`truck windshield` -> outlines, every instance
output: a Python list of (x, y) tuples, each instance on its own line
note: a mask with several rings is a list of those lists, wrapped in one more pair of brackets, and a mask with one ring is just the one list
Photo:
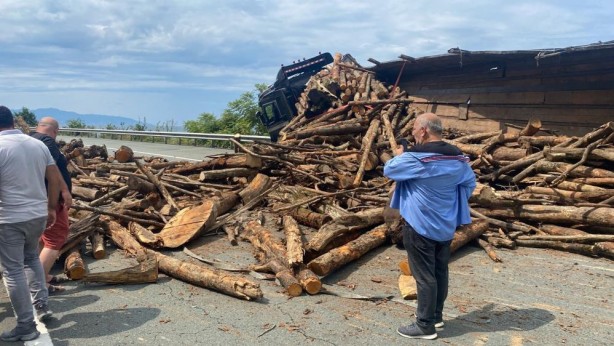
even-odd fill
[(267, 124), (269, 124), (273, 122), (277, 119), (279, 118), (279, 111), (275, 102), (273, 102), (267, 104), (263, 107)]

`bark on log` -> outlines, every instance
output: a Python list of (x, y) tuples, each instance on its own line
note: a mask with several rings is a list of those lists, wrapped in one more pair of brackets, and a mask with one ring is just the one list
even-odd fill
[(474, 239), (475, 239), (482, 235), (488, 228), (488, 222), (484, 220), (477, 220), (468, 225), (464, 225), (458, 228), (454, 234), (454, 237), (450, 246), (451, 253), (453, 253)]
[(569, 252), (576, 253), (588, 256), (596, 256), (599, 250), (597, 249), (595, 245), (584, 244), (570, 243), (565, 243), (557, 241), (535, 240), (516, 240), (516, 244), (520, 246), (538, 248), (545, 248)]
[(185, 175), (205, 170), (209, 170), (229, 168), (237, 168), (241, 167), (258, 169), (262, 167), (262, 159), (247, 153), (245, 154), (238, 154), (236, 155), (219, 157), (211, 160), (185, 166), (174, 169), (170, 172), (177, 174), (181, 174)]
[(614, 196), (614, 189), (605, 189), (596, 191), (582, 192), (564, 190), (556, 188), (544, 187), (530, 186), (524, 190), (529, 193), (549, 195), (557, 196), (569, 199), (576, 200), (596, 201), (597, 202), (607, 199)]
[(104, 241), (104, 235), (98, 232), (94, 232), (90, 237), (91, 240), (92, 254), (95, 259), (102, 259), (106, 257), (106, 251)]
[(239, 167), (237, 168), (231, 168), (212, 170), (202, 171), (200, 172), (199, 181), (203, 182), (209, 180), (219, 180), (234, 177), (248, 177), (256, 174), (255, 170), (248, 168)]
[(289, 211), (289, 215), (295, 219), (299, 223), (303, 225), (317, 229), (320, 229), (323, 225), (332, 220), (333, 219), (329, 215), (317, 213), (305, 208), (299, 207)]
[(134, 176), (129, 176), (127, 181), (127, 185), (130, 190), (139, 192), (145, 194), (152, 192), (157, 191), (157, 190), (156, 186), (152, 183), (141, 178)]
[(123, 163), (130, 162), (133, 160), (134, 154), (132, 149), (126, 146), (122, 145), (118, 149), (114, 154), (115, 158), (119, 163)]
[[(155, 255), (158, 262), (158, 266), (160, 271), (170, 276), (185, 282), (201, 287), (218, 291), (228, 295), (247, 300), (256, 300), (262, 298), (263, 294), (258, 284), (244, 278), (232, 275), (220, 270), (215, 270), (209, 269), (203, 266), (190, 263), (183, 261), (152, 251)], [(110, 222), (109, 227), (110, 235), (117, 246), (125, 250), (143, 261), (147, 259), (146, 250), (130, 235), (129, 231), (124, 228), (120, 225), (114, 222)]]
[(104, 195), (104, 192), (100, 190), (88, 188), (76, 185), (72, 187), (72, 195), (80, 198), (84, 200), (91, 201), (99, 198)]
[(602, 208), (586, 207), (535, 205), (524, 205), (511, 209), (492, 209), (476, 208), (475, 210), (487, 216), (495, 218), (514, 219), (523, 219), (538, 222), (545, 222), (559, 224), (577, 224), (581, 223), (590, 225), (611, 227), (614, 223), (614, 208), (610, 208), (606, 207)]
[(362, 181), (364, 174), (366, 165), (369, 160), (372, 148), (372, 145), (375, 138), (380, 125), (380, 121), (378, 119), (374, 119), (371, 123), (365, 135), (362, 140), (362, 147), (363, 151), (360, 158), (358, 171), (352, 185), (358, 187)]
[(129, 222), (128, 229), (130, 233), (138, 242), (147, 246), (154, 249), (158, 248), (163, 247), (163, 241), (158, 234), (155, 234), (138, 223), (136, 222)]
[(84, 282), (89, 282), (113, 284), (134, 284), (153, 283), (157, 282), (158, 276), (158, 264), (156, 258), (151, 255), (148, 259), (134, 266), (120, 270), (95, 273), (89, 273), (84, 276), (82, 280)]
[(309, 262), (308, 266), (316, 275), (324, 276), (341, 267), (346, 264), (359, 258), (371, 250), (378, 247), (384, 243), (386, 239), (386, 234), (387, 226), (383, 224), (364, 234), (355, 240), (341, 247), (334, 249), (323, 255)]
[[(602, 169), (586, 166), (581, 165), (570, 172), (569, 172), (568, 176), (576, 178), (585, 178), (589, 177), (596, 178), (614, 178), (614, 172), (606, 169)], [(544, 173), (555, 172), (562, 173), (566, 171), (566, 170), (573, 165), (561, 162), (551, 162), (543, 160), (535, 163), (535, 169), (537, 172)]]
[(65, 261), (64, 272), (70, 280), (79, 280), (83, 278), (86, 273), (86, 268), (85, 263), (82, 258), (80, 252), (80, 246), (76, 246), (70, 250), (68, 255)]
[(594, 244), (598, 255), (612, 259), (614, 259), (614, 242), (599, 242)]
[(556, 225), (548, 224), (544, 224), (539, 227), (539, 228), (546, 233), (550, 235), (567, 236), (589, 235), (588, 234), (588, 233), (583, 231), (572, 228), (564, 227)]
[(489, 257), (489, 258), (495, 262), (502, 262), (501, 258), (499, 258), (494, 249), (489, 242), (486, 241), (478, 238), (477, 240), (480, 247), (482, 247)]
[(242, 200), (244, 205), (255, 198), (259, 196), (271, 187), (272, 181), (268, 176), (264, 174), (258, 173), (252, 180), (248, 186), (239, 192), (239, 194)]
[(286, 238), (286, 249), (288, 265), (292, 268), (296, 267), (303, 262), (303, 256), (304, 252), (302, 240), (302, 234), (297, 222), (290, 216), (283, 216), (283, 226)]
[(104, 204), (109, 200), (115, 197), (121, 196), (130, 190), (131, 189), (127, 186), (123, 186), (108, 193), (104, 195), (99, 198), (92, 201), (88, 204), (92, 207), (96, 207)]
[(149, 169), (138, 160), (135, 162), (141, 172), (146, 175), (150, 182), (153, 183), (170, 206), (176, 210), (180, 209), (175, 202), (170, 194), (155, 175), (151, 173)]
[(296, 277), (303, 288), (307, 293), (311, 295), (318, 294), (321, 290), (322, 286), (321, 281), (317, 275), (311, 270), (304, 265), (302, 265)]

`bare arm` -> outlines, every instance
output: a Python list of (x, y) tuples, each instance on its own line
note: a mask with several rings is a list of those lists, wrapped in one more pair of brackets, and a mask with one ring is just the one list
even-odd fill
[(48, 206), (48, 216), (47, 225), (50, 226), (54, 224), (56, 219), (56, 210), (57, 204), (59, 200), (60, 190), (60, 186), (59, 182), (62, 178), (59, 170), (56, 165), (48, 165), (45, 172), (45, 176), (48, 182), (47, 186)]

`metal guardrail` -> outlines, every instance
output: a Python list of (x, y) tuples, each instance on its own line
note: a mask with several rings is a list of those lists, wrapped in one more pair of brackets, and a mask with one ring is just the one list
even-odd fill
[(243, 142), (252, 142), (256, 140), (266, 141), (270, 141), (270, 136), (247, 135), (235, 134), (237, 135), (227, 134), (195, 133), (187, 132), (171, 132), (149, 131), (110, 130), (104, 129), (76, 128), (60, 128), (59, 132), (64, 133), (68, 132), (73, 133), (94, 133), (98, 138), (98, 134), (105, 134), (124, 135), (150, 137), (176, 138), (183, 139), (193, 139), (216, 140), (226, 141), (230, 139), (234, 139)]

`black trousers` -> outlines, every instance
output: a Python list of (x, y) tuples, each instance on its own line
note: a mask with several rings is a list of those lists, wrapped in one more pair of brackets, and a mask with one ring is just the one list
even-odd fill
[(434, 330), (434, 324), (438, 321), (442, 321), (442, 313), (448, 290), (448, 264), (450, 257), (450, 248), (451, 240), (440, 242), (422, 236), (415, 231), (412, 227), (405, 223), (403, 227), (403, 242), (408, 254), (410, 267), (417, 284), (417, 325), (426, 331)]

